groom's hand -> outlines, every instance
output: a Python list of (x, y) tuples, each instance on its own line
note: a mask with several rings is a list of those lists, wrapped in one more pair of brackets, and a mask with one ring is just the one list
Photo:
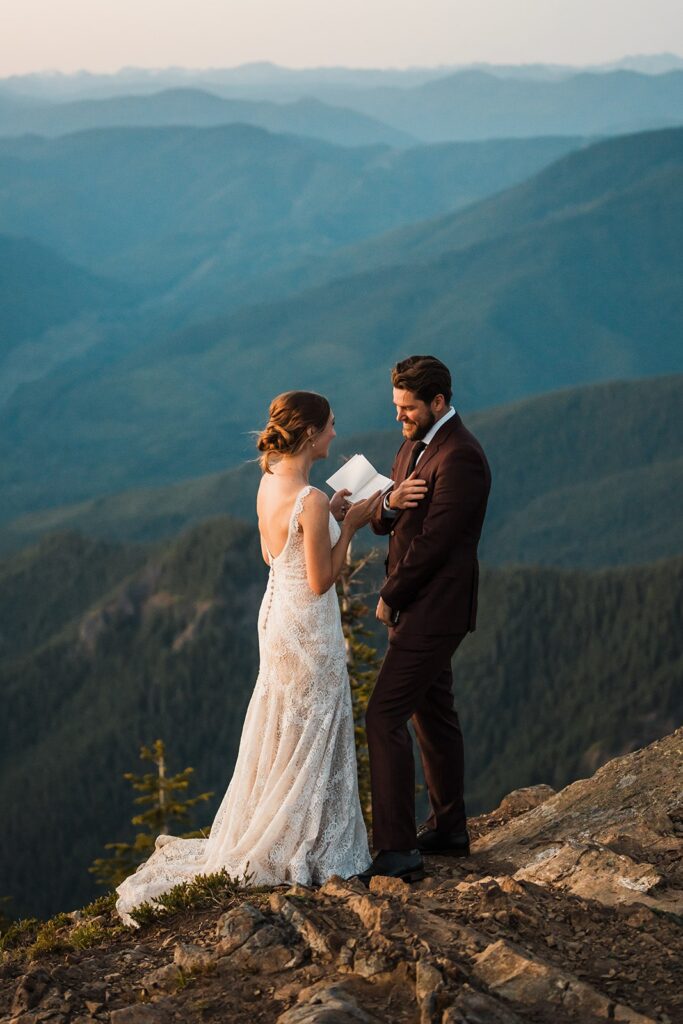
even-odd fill
[(387, 605), (380, 596), (376, 611), (376, 618), (385, 625), (390, 626), (394, 624), (393, 619), (394, 614), (392, 609)]
[(415, 478), (414, 471), (410, 476), (391, 491), (388, 498), (388, 505), (393, 510), (415, 508), (421, 499), (426, 495), (428, 488), (425, 480), (419, 478)]

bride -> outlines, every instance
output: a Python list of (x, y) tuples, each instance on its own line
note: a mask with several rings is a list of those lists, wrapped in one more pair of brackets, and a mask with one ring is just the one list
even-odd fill
[(307, 482), (313, 462), (326, 457), (336, 430), (327, 398), (308, 391), (289, 391), (271, 401), (268, 422), (257, 440), (263, 474), (256, 500), (262, 553), (270, 571), (258, 618), (260, 665), (255, 687), (247, 710), (234, 773), (206, 838), (188, 839), (160, 834), (150, 857), (117, 887), (116, 910), (126, 924), (137, 926), (129, 911), (192, 877), (225, 869), (236, 879), (248, 872), (254, 885), (275, 885), (290, 882), (318, 885), (335, 873), (347, 878), (366, 869), (371, 859), (359, 801), (352, 707), (340, 613), (334, 584), (341, 571), (352, 535), (371, 520), (380, 493), (350, 506), (343, 490), (330, 499)]

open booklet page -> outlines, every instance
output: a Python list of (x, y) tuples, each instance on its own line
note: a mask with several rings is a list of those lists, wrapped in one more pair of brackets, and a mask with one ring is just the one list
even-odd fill
[(377, 491), (385, 492), (393, 485), (393, 481), (377, 472), (369, 461), (362, 454), (355, 454), (337, 471), (325, 482), (335, 491), (347, 488), (351, 493), (348, 500), (355, 502), (365, 499)]

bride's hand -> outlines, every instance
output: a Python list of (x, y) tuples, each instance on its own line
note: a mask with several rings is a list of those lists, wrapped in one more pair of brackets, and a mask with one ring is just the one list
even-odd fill
[(329, 502), (330, 511), (337, 522), (342, 522), (350, 505), (346, 497), (352, 493), (349, 489), (343, 489), (336, 492)]
[(344, 518), (344, 522), (349, 525), (354, 532), (360, 529), (369, 523), (377, 509), (382, 493), (380, 489), (368, 498), (355, 503), (350, 506)]

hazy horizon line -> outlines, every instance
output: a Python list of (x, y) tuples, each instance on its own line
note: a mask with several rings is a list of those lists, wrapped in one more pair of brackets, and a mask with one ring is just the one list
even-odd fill
[(625, 53), (621, 57), (595, 62), (573, 64), (564, 62), (537, 60), (516, 62), (512, 61), (473, 60), (464, 62), (425, 64), (387, 65), (357, 65), (338, 63), (330, 64), (302, 65), (286, 64), (267, 59), (247, 61), (237, 64), (199, 66), (178, 64), (154, 65), (122, 65), (114, 70), (95, 70), (85, 67), (70, 71), (53, 68), (34, 69), (0, 76), (0, 80), (33, 76), (75, 77), (81, 75), (112, 77), (126, 73), (135, 72), (161, 73), (170, 71), (195, 72), (237, 71), (248, 68), (268, 67), (289, 71), (332, 71), (336, 70), (378, 72), (414, 72), (473, 67), (493, 67), (528, 68), (541, 67), (555, 69), (585, 69), (608, 66), (629, 60), (657, 58), (673, 58), (683, 61), (683, 55), (673, 51)]

